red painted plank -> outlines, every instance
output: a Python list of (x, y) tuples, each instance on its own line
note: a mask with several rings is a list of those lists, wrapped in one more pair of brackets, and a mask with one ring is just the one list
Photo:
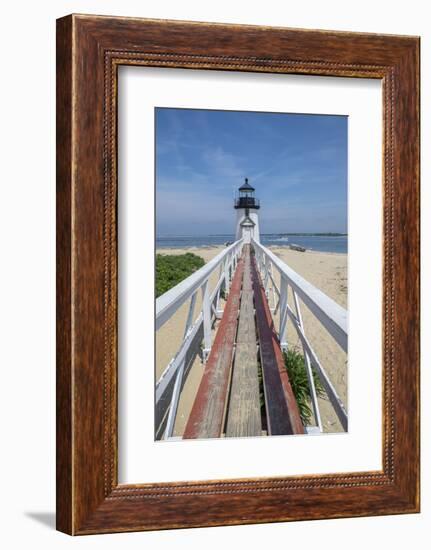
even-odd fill
[(183, 435), (183, 439), (200, 438), (215, 438), (220, 437), (222, 430), (231, 369), (232, 365), (233, 350), (237, 328), (241, 286), (244, 268), (244, 261), (242, 257), (238, 263), (233, 279), (221, 322), (218, 328), (212, 348), (206, 364), (203, 376)]
[(286, 369), (278, 337), (276, 333), (272, 316), (256, 265), (255, 256), (252, 260), (252, 274), (257, 326), (259, 339), (261, 363), (262, 367), (268, 428), (268, 433), (272, 435), (295, 434), (304, 434), (304, 428), (301, 420), (297, 403), (292, 390)]

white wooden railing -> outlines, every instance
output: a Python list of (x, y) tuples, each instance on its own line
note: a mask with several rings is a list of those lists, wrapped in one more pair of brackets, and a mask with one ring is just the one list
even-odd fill
[[(346, 353), (348, 346), (348, 322), (347, 311), (293, 270), (276, 256), (267, 248), (253, 239), (252, 242), (259, 271), (268, 297), (272, 296), (273, 307), (271, 309), (275, 316), (279, 310), (279, 338), (282, 349), (287, 351), (287, 323), (289, 317), (302, 344), (315, 422), (319, 431), (323, 431), (319, 405), (312, 370), (314, 368), (345, 431), (347, 431), (348, 419), (346, 409), (305, 334), (299, 298), (314, 316), (324, 327)], [(294, 312), (288, 302), (289, 286), (293, 295)], [(280, 288), (274, 278), (274, 270), (278, 271), (280, 278)]]
[[(189, 351), (200, 342), (202, 333), (204, 346), (202, 351), (204, 360), (208, 357), (212, 343), (211, 327), (215, 318), (219, 318), (222, 313), (219, 308), (220, 295), (222, 290), (227, 294), (242, 248), (243, 242), (242, 238), (229, 246), (200, 269), (161, 296), (156, 301), (156, 318), (155, 323), (157, 331), (167, 322), (182, 305), (189, 301), (189, 307), (184, 329), (184, 334), (178, 350), (165, 369), (156, 384), (156, 409), (169, 388), (170, 400), (169, 406), (166, 408), (167, 414), (166, 426), (164, 430), (164, 438), (167, 439), (172, 436), (185, 369), (190, 363)], [(201, 291), (202, 299), (201, 310), (195, 321), (194, 319), (197, 296)], [(212, 292), (209, 288), (209, 278), (219, 269), (217, 282)]]

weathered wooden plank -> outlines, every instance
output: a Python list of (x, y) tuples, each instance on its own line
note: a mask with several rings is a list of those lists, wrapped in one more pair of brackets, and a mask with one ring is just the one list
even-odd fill
[(238, 327), (237, 340), (236, 338), (237, 343), (256, 343), (256, 329), (254, 312), (253, 293), (252, 291), (246, 292), (242, 291), (241, 303)]
[(237, 437), (258, 436), (262, 435), (262, 429), (259, 394), (257, 351), (256, 343), (238, 343), (236, 347), (231, 389), (227, 420), (226, 433), (226, 437)]
[(254, 315), (253, 290), (251, 275), (250, 250), (250, 245), (245, 245), (243, 254), (244, 264), (244, 269), (242, 286), (241, 301), (238, 329), (237, 340), (238, 343), (256, 343), (256, 329)]
[(226, 437), (241, 437), (262, 435), (262, 430), (259, 392), (258, 369), (256, 337), (252, 284), (250, 266), (250, 248), (247, 244), (244, 251), (244, 265), (243, 286), (238, 328), (237, 341), (232, 378), (230, 398), (227, 416)]
[(247, 292), (251, 292), (253, 291), (251, 275), (251, 266), (250, 249), (250, 245), (244, 245), (244, 270), (242, 290), (243, 293)]
[(256, 321), (259, 340), (261, 364), (262, 368), (268, 429), (268, 433), (272, 435), (293, 434), (304, 434), (304, 428), (300, 418), (298, 407), (289, 381), (280, 346), (269, 307), (256, 265), (254, 257), (252, 263), (252, 274), (256, 315)]
[(244, 268), (244, 260), (240, 259), (235, 272), (221, 322), (218, 328), (215, 338), (195, 400), (183, 435), (184, 439), (201, 438), (209, 438), (220, 437), (222, 430), (232, 362), (233, 349), (237, 328), (241, 286)]

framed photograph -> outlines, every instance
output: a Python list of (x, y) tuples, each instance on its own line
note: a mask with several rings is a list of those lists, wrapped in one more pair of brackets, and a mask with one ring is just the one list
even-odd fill
[(419, 512), (419, 37), (108, 17), (72, 15), (57, 20), (57, 528), (69, 535)]

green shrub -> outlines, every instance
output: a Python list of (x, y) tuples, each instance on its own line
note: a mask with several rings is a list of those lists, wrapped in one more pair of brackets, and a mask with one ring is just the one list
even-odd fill
[[(296, 399), (302, 421), (305, 425), (309, 424), (312, 416), (311, 401), (311, 396), (306, 369), (304, 356), (294, 348), (289, 348), (287, 352), (283, 352), (284, 360), (292, 389)], [(314, 382), (317, 395), (321, 397), (325, 394), (323, 387), (314, 368), (312, 368)]]
[(156, 298), (163, 294), (189, 276), (194, 272), (204, 266), (205, 262), (201, 257), (191, 253), (188, 253), (180, 255), (172, 255), (156, 254)]

